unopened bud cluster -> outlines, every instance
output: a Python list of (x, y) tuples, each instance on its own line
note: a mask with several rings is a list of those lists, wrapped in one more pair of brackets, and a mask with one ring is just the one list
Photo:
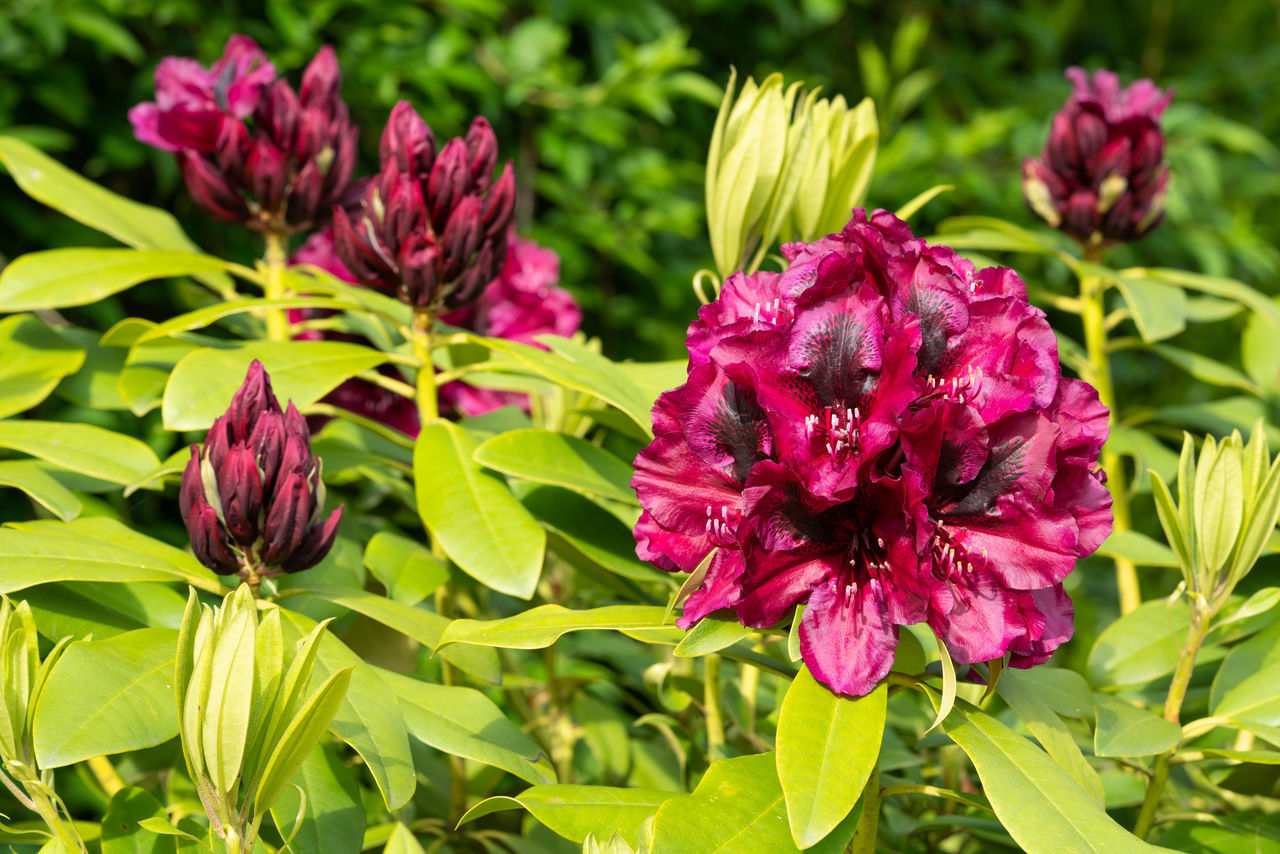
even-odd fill
[(1161, 91), (1151, 80), (1141, 79), (1121, 90), (1116, 74), (1100, 69), (1091, 75), (1075, 66), (1065, 72), (1075, 91), (1053, 120), (1050, 136), (1039, 159), (1026, 159), (1023, 168), (1023, 191), (1028, 204), (1038, 216), (1082, 242), (1125, 241), (1139, 239), (1162, 220), (1169, 169), (1163, 159), (1164, 139), (1158, 119), (1173, 97), (1173, 91)]
[(259, 47), (245, 35), (235, 35), (228, 42), (223, 57), (207, 70), (191, 59), (169, 57), (156, 68), (156, 101), (139, 104), (129, 112), (137, 139), (176, 154), (187, 186), (197, 203), (212, 215), (266, 231), (301, 231), (328, 219), (331, 208), (348, 188), (355, 165), (358, 130), (349, 121), (348, 110), (340, 95), (341, 76), (333, 49), (322, 47), (305, 70), (297, 93), (284, 79), (275, 77), (275, 70)]
[(261, 578), (307, 569), (320, 561), (332, 547), (342, 510), (341, 506), (322, 522), (325, 494), (320, 460), (311, 454), (309, 426), (291, 402), (283, 413), (261, 363), (255, 360), (226, 413), (214, 421), (202, 449), (192, 445), (191, 458), (181, 478), (180, 505), (196, 558), (218, 574), (237, 574), (256, 587)]
[(337, 208), (334, 213), (335, 251), (347, 269), (360, 283), (392, 293), (411, 306), (431, 309), (459, 307), (475, 299), (503, 268), (515, 197), (514, 178), (509, 161), (496, 182), (491, 179), (497, 159), (497, 141), (486, 119), (477, 116), (465, 137), (452, 139), (438, 152), (434, 133), (408, 102), (401, 101), (393, 110), (380, 142), (380, 173), (370, 182), (353, 213)]

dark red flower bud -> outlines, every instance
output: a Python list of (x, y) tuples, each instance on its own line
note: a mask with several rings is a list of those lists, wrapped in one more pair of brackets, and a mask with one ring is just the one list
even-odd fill
[(462, 199), (450, 215), (440, 239), (443, 264), (442, 278), (448, 283), (459, 276), (478, 248), (484, 237), (484, 227), (481, 217), (482, 202), (478, 196), (471, 195)]
[(297, 95), (285, 80), (279, 79), (272, 84), (255, 113), (255, 121), (259, 130), (264, 130), (279, 149), (287, 151), (294, 149), (296, 132), (302, 115), (301, 105)]
[(498, 152), (497, 141), (490, 124), (484, 117), (478, 116), (473, 121), (466, 136), (466, 145), (469, 157), (470, 175), (472, 185), (482, 191), (488, 188), (491, 182), (493, 170), (497, 162)]
[(397, 262), (401, 272), (402, 298), (412, 306), (431, 306), (436, 302), (442, 282), (440, 273), (441, 261), (439, 248), (420, 233), (414, 233), (403, 247)]
[(224, 414), (216, 419), (211, 426), (205, 442), (202, 457), (210, 461), (215, 467), (220, 466), (233, 440), (231, 420), (228, 414)]
[[(509, 161), (505, 166), (502, 174), (487, 194), (482, 215), (485, 226), (485, 237), (491, 239), (505, 237), (513, 217), (516, 192), (514, 175)], [(501, 252), (497, 255), (501, 259)]]
[(405, 241), (411, 234), (420, 229), (425, 221), (426, 207), (420, 182), (402, 175), (392, 188), (390, 195), (382, 198), (384, 208), (382, 233), (390, 243), (399, 243)]
[(258, 419), (265, 413), (283, 414), (272, 389), (269, 376), (259, 360), (254, 359), (250, 365), (244, 382), (234, 395), (226, 414), (229, 422), (231, 441), (242, 441), (249, 438)]
[(324, 522), (312, 526), (300, 544), (280, 565), (285, 572), (292, 573), (310, 568), (324, 558), (332, 547), (344, 507), (339, 505)]
[(460, 138), (454, 138), (447, 143), (436, 159), (427, 183), (425, 197), (430, 210), (430, 216), (433, 227), (438, 232), (443, 230), (451, 212), (467, 190), (470, 179), (470, 168), (467, 144)]
[(334, 213), (334, 247), (339, 260), (357, 281), (367, 286), (384, 290), (394, 290), (398, 282), (398, 277), (395, 269), (369, 241), (356, 232), (357, 225), (362, 228), (370, 224), (370, 220), (362, 217), (353, 223), (345, 210), (335, 206)]
[(281, 468), (281, 462), (285, 449), (285, 420), (279, 413), (267, 412), (260, 416), (253, 428), (248, 444), (255, 455), (260, 469), (263, 473), (263, 484), (264, 492), (269, 493), (273, 488), (277, 470)]
[(288, 163), (283, 152), (268, 140), (258, 140), (246, 163), (246, 177), (255, 200), (263, 211), (277, 213), (281, 211), (284, 203), (284, 194), (289, 180)]
[(201, 563), (218, 574), (231, 574), (236, 572), (239, 567), (226, 536), (219, 523), (216, 511), (208, 504), (204, 503), (185, 516), (193, 554)]
[(230, 449), (222, 464), (215, 472), (223, 518), (230, 536), (241, 546), (251, 545), (259, 536), (259, 517), (263, 503), (263, 483), (253, 451), (246, 443), (235, 443)]
[(264, 549), (261, 560), (268, 565), (278, 565), (281, 559), (293, 552), (300, 544), (307, 531), (313, 510), (313, 500), (306, 477), (301, 470), (296, 469), (285, 473), (272, 497), (272, 503), (265, 522), (263, 532)]
[(190, 445), (191, 457), (182, 475), (179, 497), (179, 503), (180, 511), (185, 520), (194, 509), (202, 503), (208, 503), (205, 499), (199, 452), (199, 446)]
[(307, 107), (318, 107), (324, 109), (332, 115), (340, 107), (345, 110), (340, 98), (341, 74), (334, 49), (326, 44), (316, 54), (306, 68), (303, 74), (299, 91), (299, 97), (302, 104)]
[(178, 154), (180, 167), (188, 190), (198, 205), (211, 215), (223, 219), (235, 221), (245, 219), (250, 212), (243, 198), (230, 184), (226, 175), (205, 158), (195, 151), (183, 151)]
[(436, 154), (436, 141), (431, 129), (407, 101), (400, 100), (393, 109), (380, 141), (380, 158), (383, 164), (393, 162), (398, 170), (418, 176), (427, 174), (431, 168)]

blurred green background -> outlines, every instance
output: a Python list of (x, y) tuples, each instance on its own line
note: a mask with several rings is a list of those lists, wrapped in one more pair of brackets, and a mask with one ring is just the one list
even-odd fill
[[(152, 71), (165, 54), (215, 60), (230, 33), (248, 32), (293, 79), (320, 44), (334, 44), (345, 72), (344, 94), (360, 126), (365, 171), (373, 167), (380, 128), (396, 99), (410, 98), (441, 136), (459, 134), (476, 112), (490, 118), (520, 177), (520, 230), (561, 253), (564, 281), (585, 305), (588, 328), (613, 356), (655, 359), (681, 356), (684, 329), (697, 304), (688, 286), (692, 273), (710, 262), (702, 211), (703, 158), (730, 63), (758, 78), (776, 70), (854, 101), (866, 94), (877, 100), (883, 137), (868, 204), (893, 209), (934, 183), (956, 185), (914, 217), (916, 232), (925, 235), (948, 214), (987, 214), (1035, 225), (1020, 199), (1020, 160), (1039, 151), (1052, 114), (1070, 91), (1061, 71), (1070, 64), (1112, 67), (1127, 81), (1141, 75), (1178, 90), (1165, 121), (1174, 176), (1166, 225), (1112, 261), (1176, 266), (1235, 276), (1272, 294), (1280, 264), (1280, 151), (1271, 140), (1280, 138), (1280, 6), (1258, 0), (1238, 3), (920, 2), (645, 0), (615, 4), (570, 0), (402, 3), (313, 0), (210, 4), (199, 0), (0, 0), (0, 130), (25, 137), (118, 192), (173, 210), (208, 250), (246, 259), (258, 251), (250, 236), (204, 218), (189, 202), (171, 157), (135, 142), (125, 114), (130, 105), (153, 97)], [(33, 249), (103, 240), (32, 204), (6, 182), (0, 196), (0, 253), (8, 257)], [(1202, 347), (1229, 361), (1239, 341), (1219, 328)], [(1029, 278), (1062, 276), (1032, 259), (1009, 258)], [(125, 309), (107, 302), (96, 309), (107, 324)]]

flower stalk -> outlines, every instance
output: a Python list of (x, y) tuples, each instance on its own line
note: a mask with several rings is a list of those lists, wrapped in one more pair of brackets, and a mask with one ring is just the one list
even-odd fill
[(439, 418), (435, 371), (432, 356), (432, 339), (435, 317), (431, 307), (420, 306), (415, 308), (413, 316), (413, 337), (412, 344), (415, 357), (420, 360), (416, 384), (416, 392), (420, 423), (423, 427)]
[[(286, 296), (285, 276), (288, 262), (288, 234), (282, 231), (268, 231), (265, 236), (266, 246), (264, 256), (264, 265), (266, 269), (264, 284), (264, 296), (270, 300), (279, 299)], [(265, 309), (265, 319), (268, 339), (272, 341), (285, 341), (289, 339), (289, 323), (284, 310), (272, 307)]]
[(704, 658), (704, 700), (708, 755), (714, 758), (717, 748), (722, 748), (725, 742), (721, 694), (721, 661), (718, 655), (710, 654)]

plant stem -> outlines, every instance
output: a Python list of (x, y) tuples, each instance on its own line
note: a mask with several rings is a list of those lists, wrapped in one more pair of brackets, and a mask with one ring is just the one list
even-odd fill
[[(1164, 709), (1164, 719), (1180, 724), (1180, 713), (1192, 675), (1199, 649), (1208, 630), (1210, 615), (1193, 602), (1189, 631), (1180, 653), (1176, 668), (1168, 692)], [(1156, 809), (1168, 778), (1172, 760), (1177, 751), (1176, 747), (1157, 758), (1133, 834), (1142, 839), (1146, 838), (1155, 822)]]
[(419, 307), (414, 309), (413, 322), (413, 353), (420, 361), (416, 385), (419, 416), (422, 427), (439, 418), (434, 366), (431, 355), (431, 340), (435, 318), (430, 308)]
[(862, 798), (862, 812), (849, 847), (850, 854), (875, 854), (881, 798), (881, 793), (878, 762), (873, 768), (870, 776), (865, 786)]
[(704, 698), (708, 756), (714, 761), (715, 748), (723, 746), (725, 740), (721, 702), (721, 661), (719, 655), (711, 654), (704, 658)]
[(565, 697), (557, 672), (555, 651), (553, 647), (546, 647), (543, 652), (550, 709), (549, 740), (552, 761), (559, 783), (572, 783), (574, 774), (573, 761), (575, 736), (572, 721), (565, 703)]
[(67, 853), (79, 851), (86, 852), (86, 847), (73, 826), (69, 826), (61, 814), (53, 797), (49, 796), (47, 787), (36, 785), (37, 780), (25, 780), (20, 782), (31, 801), (31, 807), (49, 828), (54, 838), (58, 839)]
[[(1113, 428), (1117, 422), (1117, 404), (1109, 362), (1104, 299), (1105, 285), (1101, 276), (1085, 275), (1080, 279), (1080, 303), (1086, 351), (1090, 362), (1093, 384), (1098, 391), (1100, 402), (1110, 410), (1109, 423)], [(1101, 461), (1113, 499), (1113, 531), (1118, 532), (1132, 530), (1126, 473), (1121, 457), (1104, 445)], [(1136, 567), (1133, 562), (1124, 558), (1116, 558), (1115, 562), (1121, 614), (1126, 614), (1136, 609), (1142, 602)], [(1084, 247), (1084, 261), (1097, 265), (1103, 259), (1101, 246), (1090, 245)]]
[[(285, 274), (287, 266), (288, 238), (287, 232), (269, 231), (266, 235), (266, 247), (264, 257), (266, 271), (264, 294), (267, 299), (278, 299), (285, 296)], [(288, 341), (288, 321), (284, 310), (276, 308), (265, 309), (265, 318), (268, 339), (272, 341)]]
[(109, 799), (126, 786), (110, 761), (104, 756), (99, 756), (88, 759), (89, 768)]
[[(450, 827), (455, 828), (466, 811), (468, 781), (466, 776), (465, 759), (451, 753), (449, 757), (450, 787), (450, 803), (449, 807)], [(440, 615), (451, 619), (453, 614), (453, 605), (449, 595), (448, 584), (436, 590), (436, 609)], [(448, 687), (457, 684), (457, 674), (453, 665), (441, 656), (441, 682)]]

